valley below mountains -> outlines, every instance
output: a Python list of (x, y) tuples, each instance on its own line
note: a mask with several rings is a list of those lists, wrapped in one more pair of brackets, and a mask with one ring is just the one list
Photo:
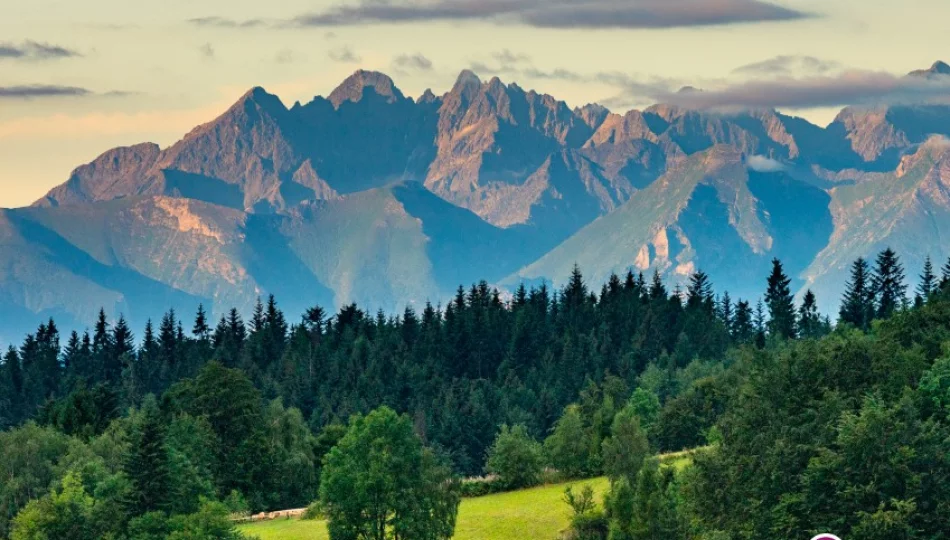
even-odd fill
[[(827, 128), (772, 110), (717, 112), (662, 104), (617, 115), (596, 104), (573, 109), (556, 98), (464, 71), (449, 92), (409, 98), (383, 73), (357, 71), (328, 96), (289, 106), (260, 87), (250, 90), (218, 118), (196, 128), (168, 149), (149, 143), (109, 150), (74, 173), (30, 207), (0, 210), (0, 341), (15, 339), (50, 315), (64, 328), (89, 326), (102, 306), (112, 318), (122, 314), (137, 328), (169, 307), (189, 314), (201, 303), (217, 317), (233, 306), (248, 314), (258, 298), (273, 293), (287, 313), (300, 313), (315, 304), (336, 308), (350, 303), (391, 313), (449, 300), (458, 288), (482, 279), (510, 291), (521, 282), (562, 284), (577, 264), (592, 284), (604, 282), (611, 273), (657, 272), (671, 283), (682, 283), (696, 270), (708, 272), (717, 290), (754, 301), (762, 293), (771, 258), (781, 258), (797, 290), (814, 289), (824, 312), (835, 310), (851, 261), (890, 246), (899, 251), (909, 275), (916, 275), (928, 255), (941, 262), (950, 255), (950, 104), (847, 107)], [(913, 72), (908, 77), (950, 77), (947, 65), (939, 62), (930, 69)]]

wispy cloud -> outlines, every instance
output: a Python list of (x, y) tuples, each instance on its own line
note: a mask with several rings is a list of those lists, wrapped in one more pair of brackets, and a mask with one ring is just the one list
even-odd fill
[(924, 103), (950, 100), (950, 76), (934, 80), (911, 77), (900, 77), (887, 73), (860, 71), (847, 71), (835, 76), (816, 76), (800, 78), (778, 77), (771, 79), (758, 79), (700, 92), (678, 93), (665, 92), (651, 94), (656, 100), (694, 108), (777, 108), (800, 109), (854, 105), (886, 105)]
[(507, 48), (493, 53), (492, 56), (495, 60), (504, 65), (508, 65), (528, 63), (530, 64), (532, 61), (531, 57), (527, 54), (514, 52)]
[(26, 99), (60, 97), (78, 97), (89, 96), (95, 94), (90, 90), (85, 88), (70, 86), (46, 85), (19, 85), (17, 86), (6, 86), (0, 87), (0, 99)]
[(207, 59), (211, 59), (215, 57), (216, 52), (214, 48), (211, 43), (206, 43), (200, 47), (199, 46), (199, 51), (202, 56)]
[(482, 76), (498, 76), (513, 79), (548, 80), (602, 85), (615, 89), (616, 95), (601, 100), (603, 104), (618, 109), (644, 105), (653, 101), (651, 96), (669, 94), (673, 89), (681, 87), (685, 83), (674, 79), (611, 71), (603, 71), (586, 73), (564, 68), (543, 69), (535, 66), (529, 55), (505, 49), (491, 54), (492, 62), (477, 61), (470, 62), (469, 66), (472, 71)]
[(39, 61), (40, 60), (50, 60), (83, 56), (79, 52), (62, 46), (32, 41), (26, 41), (20, 44), (6, 43), (0, 43), (0, 60), (6, 59)]
[(346, 63), (358, 63), (362, 61), (362, 57), (353, 51), (352, 47), (344, 46), (339, 48), (328, 51), (328, 57), (335, 62)]
[(296, 60), (296, 56), (292, 50), (286, 48), (279, 50), (275, 57), (275, 62), (279, 64), (290, 64)]
[(840, 70), (843, 66), (837, 62), (821, 59), (813, 56), (791, 55), (781, 55), (762, 61), (749, 64), (736, 68), (733, 73), (742, 75), (761, 76), (796, 75), (808, 74), (821, 75)]
[(297, 25), (321, 27), (373, 24), (443, 21), (481, 21), (505, 23), (513, 22), (541, 28), (624, 28), (631, 29), (712, 26), (773, 21), (787, 21), (810, 17), (808, 13), (759, 0), (473, 0), (365, 0), (355, 5), (341, 5), (322, 11), (299, 16), (293, 20)]
[(433, 62), (428, 58), (420, 53), (421, 54), (406, 55), (406, 54), (395, 57), (393, 62), (397, 69), (404, 70), (408, 69), (420, 71), (431, 71), (433, 68)]
[(270, 24), (264, 19), (257, 18), (241, 20), (217, 16), (209, 16), (205, 17), (193, 18), (188, 20), (189, 23), (198, 26), (207, 27), (230, 28), (252, 28), (261, 27)]

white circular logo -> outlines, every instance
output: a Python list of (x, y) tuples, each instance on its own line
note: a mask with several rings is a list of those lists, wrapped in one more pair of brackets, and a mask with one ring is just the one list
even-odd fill
[(841, 540), (838, 536), (828, 533), (825, 533), (814, 536), (811, 540)]

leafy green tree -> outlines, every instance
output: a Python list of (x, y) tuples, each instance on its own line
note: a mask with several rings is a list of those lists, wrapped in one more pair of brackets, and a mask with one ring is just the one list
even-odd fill
[(577, 405), (570, 405), (565, 410), (551, 434), (544, 442), (544, 452), (549, 464), (555, 469), (568, 478), (579, 478), (591, 472), (591, 467), (593, 463), (593, 455), (596, 450), (592, 448), (592, 440), (591, 435), (585, 428), (583, 419)]
[(187, 379), (170, 388), (163, 398), (172, 412), (185, 414), (206, 420), (216, 438), (216, 455), (214, 473), (217, 483), (218, 492), (225, 495), (236, 489), (250, 496), (254, 505), (262, 504), (263, 494), (259, 493), (264, 467), (264, 457), (267, 453), (262, 420), (262, 401), (260, 393), (243, 371), (225, 368), (222, 364), (212, 361), (205, 365), (194, 379)]
[(21, 427), (0, 433), (0, 476), (3, 480), (0, 484), (0, 536), (5, 536), (9, 534), (11, 520), (29, 501), (41, 498), (49, 492), (49, 488), (61, 474), (60, 462), (67, 453), (71, 443), (70, 438), (52, 428), (39, 426), (31, 422)]
[(790, 290), (791, 279), (785, 274), (782, 263), (777, 259), (772, 260), (772, 272), (768, 279), (768, 286), (765, 296), (765, 302), (768, 308), (769, 314), (768, 331), (771, 336), (782, 339), (791, 339), (797, 336), (796, 323), (796, 316), (793, 297)]
[(263, 415), (265, 430), (264, 435), (267, 458), (270, 465), (267, 475), (267, 486), (264, 491), (269, 496), (266, 502), (269, 507), (286, 508), (305, 506), (318, 497), (318, 477), (320, 466), (315, 456), (316, 439), (311, 432), (300, 411), (294, 408), (286, 409), (279, 400), (274, 400), (265, 409)]
[(509, 489), (516, 489), (536, 485), (540, 480), (543, 462), (541, 445), (530, 436), (525, 426), (521, 424), (511, 427), (503, 425), (489, 451), (486, 466), (487, 472), (497, 475), (502, 485)]
[(639, 418), (633, 405), (628, 405), (617, 414), (612, 425), (611, 436), (603, 442), (602, 452), (604, 467), (604, 471), (613, 482), (623, 478), (632, 481), (636, 478), (650, 452), (650, 446), (645, 432), (641, 427)]
[(327, 517), (330, 536), (333, 540), (367, 539), (378, 540), (411, 538), (425, 540), (447, 539), (453, 535), (459, 500), (457, 484), (412, 431), (412, 424), (408, 417), (399, 415), (384, 406), (366, 416), (356, 416), (351, 420), (348, 432), (327, 456), (321, 480), (320, 499)]
[(101, 537), (101, 531), (97, 530), (96, 523), (93, 517), (95, 501), (93, 497), (86, 492), (81, 480), (75, 472), (69, 472), (63, 479), (61, 488), (42, 498), (30, 501), (17, 516), (14, 520), (10, 540), (84, 540)]
[(628, 401), (628, 405), (639, 419), (640, 426), (649, 438), (658, 420), (661, 409), (661, 404), (658, 396), (653, 392), (641, 387), (636, 388)]

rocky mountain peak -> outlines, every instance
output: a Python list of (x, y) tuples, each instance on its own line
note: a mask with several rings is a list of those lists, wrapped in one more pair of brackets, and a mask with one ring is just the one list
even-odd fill
[(389, 76), (379, 72), (372, 71), (358, 70), (339, 85), (330, 95), (328, 99), (337, 110), (344, 102), (359, 102), (363, 99), (365, 92), (369, 90), (382, 97), (389, 103), (394, 103), (406, 99), (402, 92), (395, 86), (394, 82)]
[(422, 104), (429, 104), (437, 102), (439, 98), (435, 95), (431, 89), (426, 89), (424, 93), (417, 99), (417, 103)]
[(478, 92), (481, 89), (482, 83), (481, 79), (471, 70), (463, 70), (458, 77), (451, 92), (453, 94), (471, 95)]
[(604, 122), (610, 114), (610, 110), (603, 106), (598, 104), (589, 104), (582, 107), (575, 108), (574, 113), (580, 118), (589, 126), (594, 130), (597, 130)]
[(942, 61), (937, 61), (928, 69), (912, 71), (909, 75), (912, 76), (930, 78), (936, 76), (950, 76), (950, 65)]
[(248, 110), (248, 107), (255, 107), (273, 114), (278, 114), (288, 111), (280, 99), (275, 95), (269, 93), (263, 88), (258, 86), (252, 88), (242, 95), (232, 107), (229, 112), (240, 110)]

